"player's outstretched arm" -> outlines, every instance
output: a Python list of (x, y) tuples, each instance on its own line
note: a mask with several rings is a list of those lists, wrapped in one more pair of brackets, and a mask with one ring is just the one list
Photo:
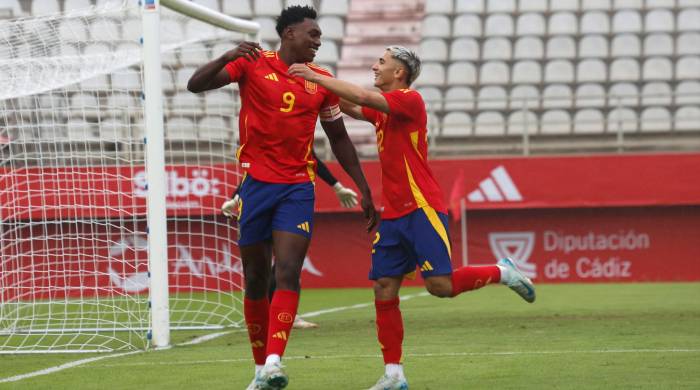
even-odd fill
[(369, 107), (385, 113), (389, 113), (389, 106), (385, 97), (379, 92), (368, 90), (354, 84), (317, 73), (310, 69), (307, 65), (298, 63), (290, 66), (288, 73), (293, 76), (301, 77), (307, 80), (319, 84), (341, 98), (358, 105), (365, 107)]
[(362, 107), (345, 99), (340, 98), (340, 104), (339, 104), (341, 112), (353, 118), (359, 120), (372, 122), (366, 118), (362, 112)]
[(224, 67), (230, 62), (242, 57), (252, 62), (259, 57), (262, 49), (258, 43), (254, 42), (244, 41), (235, 48), (228, 51), (219, 57), (204, 65), (198, 68), (191, 77), (188, 82), (187, 88), (190, 92), (197, 93), (219, 88), (228, 84), (231, 82), (229, 75)]
[(376, 225), (378, 221), (378, 216), (374, 206), (370, 189), (360, 166), (359, 160), (355, 149), (346, 131), (342, 118), (339, 118), (331, 122), (321, 121), (322, 126), (327, 135), (331, 145), (332, 151), (343, 168), (355, 183), (361, 194), (361, 199), (360, 203), (367, 221), (367, 232), (371, 231)]

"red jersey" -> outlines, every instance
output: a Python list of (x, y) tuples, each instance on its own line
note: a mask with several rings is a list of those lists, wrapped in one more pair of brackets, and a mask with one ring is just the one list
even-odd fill
[(363, 107), (362, 112), (366, 119), (374, 123), (376, 128), (377, 142), (382, 172), (382, 200), (384, 208), (382, 219), (396, 219), (422, 207), (429, 206), (439, 212), (448, 213), (444, 205), (442, 192), (433, 176), (427, 161), (427, 116), (423, 99), (416, 90), (402, 89), (382, 93), (389, 105), (390, 113), (386, 114), (371, 108)]
[[(315, 179), (315, 161), (312, 155), (315, 127), (319, 114), (322, 121), (333, 121), (340, 118), (339, 98), (321, 86), (287, 74), (288, 65), (280, 59), (277, 52), (263, 51), (258, 59), (252, 62), (242, 57), (227, 64), (225, 68), (228, 72), (231, 82), (237, 82), (240, 88), (241, 108), (239, 115), (239, 133), (240, 145), (236, 155), (242, 169), (260, 181), (275, 183), (301, 183)], [(310, 68), (318, 73), (331, 76), (329, 72), (313, 64), (307, 64)]]

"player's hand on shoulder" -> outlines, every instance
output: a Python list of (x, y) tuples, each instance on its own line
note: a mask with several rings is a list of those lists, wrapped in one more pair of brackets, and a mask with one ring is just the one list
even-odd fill
[(228, 62), (230, 62), (242, 57), (246, 58), (249, 61), (253, 61), (257, 60), (260, 56), (263, 50), (261, 46), (256, 42), (247, 41), (243, 41), (235, 48), (225, 53), (222, 57)]
[(316, 81), (318, 74), (311, 69), (305, 64), (295, 63), (290, 66), (288, 70), (289, 75), (303, 78), (310, 81)]

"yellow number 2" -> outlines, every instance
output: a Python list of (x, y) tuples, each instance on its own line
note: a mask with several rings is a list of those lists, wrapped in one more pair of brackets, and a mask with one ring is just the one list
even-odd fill
[(282, 95), (282, 99), (283, 103), (287, 105), (287, 107), (281, 107), (280, 110), (281, 111), (286, 113), (292, 111), (295, 101), (295, 95), (291, 92), (286, 92)]

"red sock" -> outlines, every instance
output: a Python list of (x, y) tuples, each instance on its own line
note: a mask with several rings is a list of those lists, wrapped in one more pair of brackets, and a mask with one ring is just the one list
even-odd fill
[(385, 364), (399, 364), (402, 359), (402, 345), (404, 333), (401, 313), (399, 307), (399, 297), (394, 299), (385, 301), (375, 300), (376, 318), (377, 333)]
[(500, 269), (495, 265), (493, 266), (467, 266), (454, 270), (452, 274), (452, 295), (453, 297), (463, 292), (478, 289), (488, 284), (500, 282)]
[(253, 300), (244, 297), (244, 314), (252, 349), (255, 364), (260, 365), (264, 364), (266, 359), (266, 348), (268, 324), (269, 312), (269, 302), (266, 296), (264, 299)]
[(285, 350), (292, 327), (297, 311), (299, 300), (299, 293), (291, 290), (276, 290), (270, 305), (268, 338), (267, 341), (267, 355), (275, 354), (281, 357)]

